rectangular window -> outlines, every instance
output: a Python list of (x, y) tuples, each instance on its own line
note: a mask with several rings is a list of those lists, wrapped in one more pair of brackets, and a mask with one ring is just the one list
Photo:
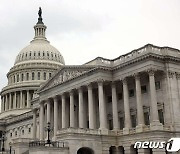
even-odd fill
[(122, 117), (119, 118), (120, 125), (120, 129), (121, 131), (124, 127), (124, 118)]
[(49, 78), (51, 78), (51, 73), (49, 73)]
[(145, 112), (144, 115), (145, 125), (150, 125), (149, 114), (149, 112)]
[(112, 101), (112, 96), (108, 96), (108, 103), (111, 103)]
[(161, 86), (160, 81), (156, 81), (155, 84), (156, 90), (161, 89)]
[(163, 109), (159, 109), (158, 112), (160, 124), (161, 122), (164, 126), (164, 118)]
[(111, 118), (109, 121), (109, 130), (113, 130), (113, 122)]
[(147, 92), (147, 88), (146, 85), (142, 85), (144, 86), (141, 86), (141, 93), (146, 93)]
[(136, 128), (136, 115), (131, 115), (131, 121), (133, 129), (135, 126)]
[(130, 89), (129, 92), (129, 97), (133, 97), (134, 95), (134, 89)]
[(118, 100), (122, 100), (122, 96), (123, 98), (122, 94), (123, 93), (118, 93)]

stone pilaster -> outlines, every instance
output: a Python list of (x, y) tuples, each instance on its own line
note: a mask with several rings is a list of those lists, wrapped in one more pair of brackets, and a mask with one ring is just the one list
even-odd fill
[(17, 97), (16, 91), (15, 90), (14, 95), (13, 108), (16, 109)]
[(24, 92), (20, 91), (20, 108), (23, 108), (23, 93)]
[(12, 93), (9, 93), (9, 110), (13, 109), (12, 108)]
[(8, 95), (6, 93), (6, 106), (5, 104), (6, 108), (5, 111), (8, 111), (8, 105), (9, 107), (8, 100)]
[(116, 86), (114, 82), (113, 82), (111, 86), (113, 87), (111, 87), (112, 89), (112, 105), (113, 119), (113, 128), (114, 130), (118, 130), (119, 128), (118, 113), (117, 99)]
[(28, 89), (27, 92), (27, 108), (30, 108), (31, 104), (30, 103), (30, 94)]

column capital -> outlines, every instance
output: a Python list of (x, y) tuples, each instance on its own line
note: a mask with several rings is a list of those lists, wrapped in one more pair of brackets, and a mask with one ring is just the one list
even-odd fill
[(62, 93), (61, 96), (62, 99), (65, 99), (65, 93)]
[(87, 84), (87, 87), (88, 89), (92, 89), (92, 83), (91, 82)]
[(52, 97), (54, 101), (58, 101), (58, 96), (57, 95)]
[(154, 75), (157, 70), (158, 69), (152, 68), (149, 69), (148, 68), (146, 72), (150, 75), (148, 76), (154, 76)]
[(103, 78), (99, 78), (95, 81), (99, 84), (102, 84), (105, 80)]
[(122, 78), (121, 80), (123, 84), (123, 85), (127, 85), (127, 77)]
[(81, 85), (78, 89), (77, 87), (79, 93), (83, 91), (83, 89)]
[(134, 73), (133, 76), (136, 80), (140, 80), (140, 73), (138, 72), (136, 73)]
[(115, 81), (111, 81), (111, 87), (115, 86), (116, 81), (115, 83)]
[(168, 76), (169, 78), (173, 78), (173, 77), (175, 74), (176, 73), (172, 71), (168, 71)]
[(176, 72), (176, 78), (179, 79), (180, 79), (180, 73)]
[(72, 96), (74, 93), (74, 89), (72, 89), (69, 91), (69, 95)]

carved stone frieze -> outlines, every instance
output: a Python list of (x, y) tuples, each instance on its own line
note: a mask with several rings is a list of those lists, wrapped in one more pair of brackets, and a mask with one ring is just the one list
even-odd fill
[(53, 79), (53, 83), (52, 81), (46, 88), (49, 88), (62, 83), (66, 81), (74, 78), (81, 75), (82, 74), (88, 71), (84, 70), (64, 70), (60, 72), (59, 75), (58, 75)]

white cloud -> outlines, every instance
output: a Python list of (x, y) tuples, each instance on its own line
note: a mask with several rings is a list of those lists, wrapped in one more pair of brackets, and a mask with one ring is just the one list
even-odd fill
[(113, 1), (105, 0), (67, 0), (53, 0), (49, 1), (39, 0), (26, 1), (22, 0), (0, 0), (0, 12), (1, 16), (0, 29), (0, 79), (0, 90), (6, 83), (6, 74), (13, 65), (16, 56), (24, 46), (28, 45), (29, 41), (31, 41), (34, 36), (33, 26), (37, 23), (37, 15), (38, 7), (41, 6), (43, 10), (43, 20), (47, 27), (47, 38), (61, 53), (64, 57), (66, 64), (82, 64), (98, 56), (101, 56), (107, 58), (114, 58), (122, 54), (129, 52), (134, 49), (142, 46), (147, 43), (151, 43), (162, 46), (170, 46), (180, 48), (179, 40), (180, 32), (179, 28), (180, 26), (180, 0), (175, 0), (171, 1), (167, 0), (150, 0), (146, 1), (142, 0), (111, 0)]

